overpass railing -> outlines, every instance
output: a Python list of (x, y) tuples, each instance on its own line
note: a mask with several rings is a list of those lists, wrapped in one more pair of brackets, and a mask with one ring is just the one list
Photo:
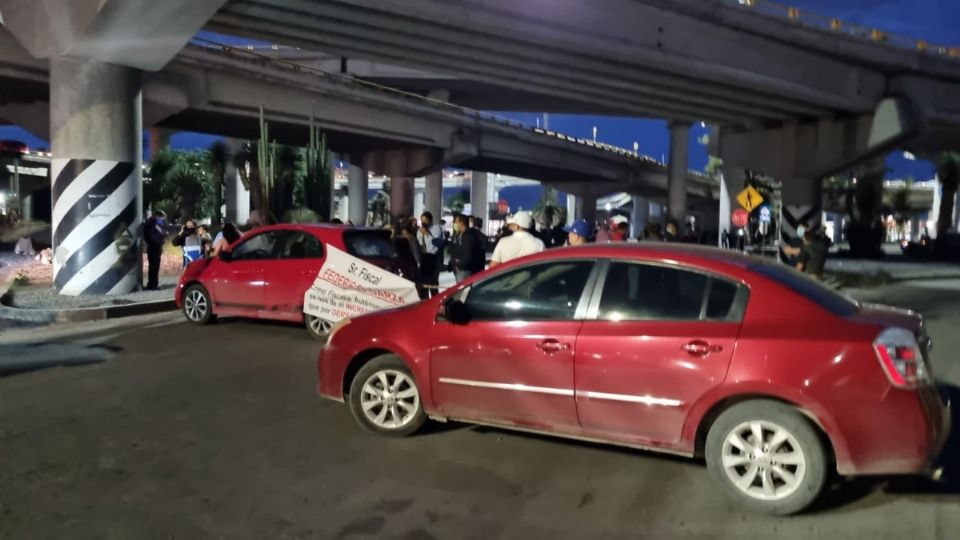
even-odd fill
[[(613, 145), (582, 138), (573, 137), (559, 132), (537, 128), (493, 114), (465, 107), (418, 94), (360, 79), (347, 75), (325, 71), (317, 68), (274, 56), (259, 53), (267, 49), (271, 51), (299, 49), (274, 45), (250, 45), (232, 46), (204, 38), (194, 38), (190, 43), (196, 47), (217, 51), (227, 55), (243, 57), (264, 65), (269, 64), (293, 71), (306, 73), (347, 84), (366, 88), (416, 101), (429, 106), (494, 122), (507, 127), (522, 129), (541, 136), (554, 138), (612, 153), (641, 162), (664, 167), (667, 165), (656, 158)], [(709, 177), (698, 171), (689, 171), (689, 175), (703, 181), (712, 181)]]
[(902, 34), (884, 31), (878, 28), (849, 23), (839, 18), (825, 16), (769, 0), (720, 0), (723, 4), (735, 5), (761, 14), (790, 20), (804, 26), (838, 33), (861, 39), (885, 44), (904, 49), (910, 49), (920, 52), (960, 60), (960, 46), (935, 45), (925, 40)]

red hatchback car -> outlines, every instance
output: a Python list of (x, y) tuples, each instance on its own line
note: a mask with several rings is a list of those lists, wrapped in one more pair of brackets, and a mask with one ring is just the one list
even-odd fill
[(304, 323), (314, 337), (324, 341), (331, 327), (330, 323), (303, 313), (304, 294), (311, 286), (325, 260), (326, 246), (332, 246), (394, 272), (399, 271), (397, 256), (389, 231), (332, 225), (283, 224), (259, 228), (247, 233), (218, 258), (202, 259), (190, 264), (185, 270), (176, 289), (175, 298), (177, 305), (191, 322), (204, 325), (218, 316), (234, 316)]
[(715, 249), (663, 244), (606, 244), (554, 250), (519, 259), (478, 275), (427, 301), (344, 321), (334, 327), (318, 361), (319, 393), (328, 398), (347, 402), (360, 425), (376, 433), (403, 436), (415, 432), (427, 418), (458, 420), (705, 458), (709, 471), (724, 491), (758, 511), (785, 514), (805, 509), (823, 489), (830, 467), (845, 475), (920, 473), (929, 469), (949, 433), (949, 406), (935, 389), (927, 358), (928, 339), (920, 316), (910, 311), (857, 303), (780, 264)]

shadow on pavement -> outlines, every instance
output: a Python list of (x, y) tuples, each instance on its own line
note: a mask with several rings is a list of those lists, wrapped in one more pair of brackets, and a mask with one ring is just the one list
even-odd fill
[[(938, 460), (934, 466), (943, 468), (941, 476), (936, 480), (928, 476), (880, 476), (844, 478), (835, 477), (825, 492), (811, 510), (811, 512), (837, 510), (849, 506), (863, 507), (862, 500), (876, 493), (882, 493), (892, 496), (914, 496), (919, 497), (953, 495), (960, 496), (960, 420), (960, 387), (952, 385), (941, 385), (952, 406), (952, 429)], [(883, 504), (878, 500), (875, 504)]]
[(0, 378), (55, 367), (69, 367), (100, 363), (116, 355), (121, 349), (117, 347), (98, 345), (63, 344), (54, 343), (50, 344), (14, 345), (0, 346)]

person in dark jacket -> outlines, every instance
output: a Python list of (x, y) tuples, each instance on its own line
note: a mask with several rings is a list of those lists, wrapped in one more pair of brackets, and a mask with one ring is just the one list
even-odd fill
[(470, 226), (466, 215), (456, 215), (453, 222), (454, 234), (450, 265), (454, 273), (457, 282), (461, 282), (474, 274), (483, 270), (486, 262), (485, 239), (479, 230)]
[(155, 290), (159, 288), (159, 275), (163, 246), (166, 236), (165, 229), (166, 221), (165, 223), (166, 216), (163, 211), (158, 210), (143, 223), (143, 234), (145, 243), (148, 262), (148, 281), (146, 287), (147, 290)]

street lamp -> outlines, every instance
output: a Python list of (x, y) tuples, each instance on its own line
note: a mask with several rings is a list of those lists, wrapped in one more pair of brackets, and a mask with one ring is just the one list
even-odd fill
[(593, 136), (593, 142), (596, 143), (597, 135), (597, 131), (598, 131), (596, 126), (593, 126), (592, 130)]

